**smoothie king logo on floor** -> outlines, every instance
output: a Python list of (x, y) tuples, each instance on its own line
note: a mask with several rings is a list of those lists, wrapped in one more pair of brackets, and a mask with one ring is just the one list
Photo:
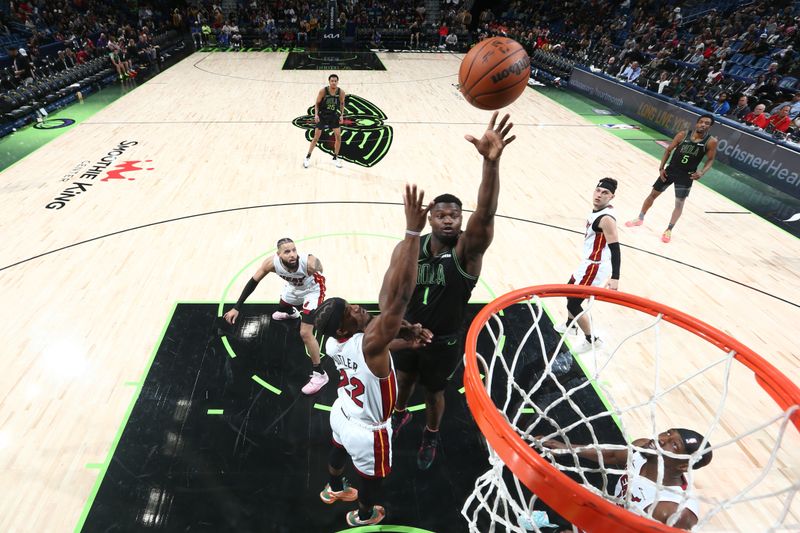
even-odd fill
[[(124, 181), (134, 181), (138, 177), (132, 172), (144, 170), (154, 170), (149, 164), (152, 160), (132, 160), (124, 161), (111, 167), (114, 162), (130, 148), (137, 145), (139, 141), (123, 141), (92, 165), (90, 161), (84, 161), (79, 164), (63, 177), (61, 181), (70, 181), (71, 185), (64, 190), (44, 207), (48, 209), (61, 209), (70, 201), (74, 199), (79, 195), (86, 192), (97, 182)], [(101, 176), (100, 180), (96, 179)]]

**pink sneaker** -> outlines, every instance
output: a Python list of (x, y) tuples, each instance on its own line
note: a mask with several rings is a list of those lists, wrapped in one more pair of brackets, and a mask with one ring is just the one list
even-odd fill
[(630, 220), (625, 222), (625, 226), (628, 227), (634, 227), (643, 225), (643, 221), (642, 219), (636, 218), (637, 219)]
[(307, 384), (303, 386), (301, 390), (303, 394), (310, 395), (316, 394), (324, 385), (328, 383), (329, 378), (326, 372), (320, 373), (312, 371), (310, 378)]
[(292, 314), (280, 311), (275, 311), (272, 315), (272, 319), (280, 321), (281, 320), (295, 319), (300, 318), (300, 312), (296, 309), (293, 308), (294, 310)]
[(667, 230), (662, 234), (661, 241), (665, 243), (669, 243), (671, 240), (671, 230)]

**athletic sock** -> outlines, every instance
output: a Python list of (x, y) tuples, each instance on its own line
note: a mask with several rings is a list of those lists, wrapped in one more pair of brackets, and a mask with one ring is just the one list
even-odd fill
[(438, 437), (439, 430), (431, 430), (426, 426), (423, 433), (423, 441), (427, 441), (429, 442), (437, 439)]
[(640, 212), (639, 216), (638, 214), (638, 219), (641, 220), (643, 220), (645, 216), (645, 214), (644, 212)]
[(343, 490), (344, 486), (343, 485), (343, 474), (336, 475), (334, 474), (330, 474), (330, 478), (329, 483), (331, 491), (335, 492), (339, 492)]
[(359, 508), (358, 515), (360, 520), (365, 521), (371, 518), (373, 513), (373, 508), (369, 508), (369, 509), (365, 511), (360, 507)]
[(311, 152), (307, 153), (307, 154), (306, 158), (310, 158), (311, 154)]
[(313, 372), (315, 372), (319, 374), (323, 374), (325, 370), (321, 369), (321, 364), (322, 363), (314, 365), (312, 363), (312, 368)]
[(668, 223), (668, 227), (667, 229), (671, 231), (674, 227), (675, 224), (670, 223), (669, 225)]

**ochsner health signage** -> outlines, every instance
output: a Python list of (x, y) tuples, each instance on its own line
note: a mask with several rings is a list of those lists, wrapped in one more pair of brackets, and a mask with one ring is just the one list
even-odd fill
[[(712, 134), (718, 138), (717, 160), (744, 172), (777, 189), (784, 191), (796, 198), (800, 198), (800, 153), (740, 129), (718, 121), (713, 127)], [(575, 68), (572, 73), (569, 84), (571, 88), (602, 102), (614, 109), (647, 124), (655, 129), (671, 136), (694, 125), (699, 115), (672, 103), (654, 97), (643, 92), (581, 69)]]

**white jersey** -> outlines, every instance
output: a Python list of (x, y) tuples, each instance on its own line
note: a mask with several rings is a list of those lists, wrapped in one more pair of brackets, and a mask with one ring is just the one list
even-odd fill
[(310, 254), (306, 254), (298, 255), (299, 264), (297, 270), (292, 272), (286, 269), (286, 268), (277, 253), (273, 259), (273, 263), (276, 274), (286, 281), (296, 291), (317, 290), (318, 285), (320, 285), (320, 279), (324, 280), (319, 273), (312, 275), (308, 273), (308, 258)]
[(594, 227), (596, 221), (603, 216), (610, 216), (614, 219), (614, 208), (608, 204), (605, 208), (591, 213), (587, 220), (585, 238), (582, 251), (582, 259), (594, 262), (610, 264), (611, 255), (606, 238), (601, 229), (596, 231)]
[(639, 452), (634, 452), (631, 461), (631, 467), (634, 475), (630, 476), (626, 473), (620, 477), (615, 488), (615, 496), (623, 500), (630, 492), (630, 506), (638, 510), (643, 514), (648, 514), (651, 506), (657, 503), (656, 498), (660, 501), (674, 502), (680, 505), (682, 501), (686, 500), (685, 508), (689, 510), (699, 517), (699, 501), (688, 493), (688, 484), (684, 478), (682, 486), (657, 487), (656, 483), (639, 475), (642, 467), (646, 462), (646, 458)]
[(340, 375), (338, 390), (338, 396), (344, 412), (349, 418), (368, 426), (379, 426), (384, 424), (391, 416), (397, 398), (397, 386), (393, 363), (390, 356), (390, 374), (384, 378), (377, 377), (368, 368), (362, 351), (363, 333), (357, 333), (342, 343), (330, 337), (326, 343), (326, 353), (333, 358)]

